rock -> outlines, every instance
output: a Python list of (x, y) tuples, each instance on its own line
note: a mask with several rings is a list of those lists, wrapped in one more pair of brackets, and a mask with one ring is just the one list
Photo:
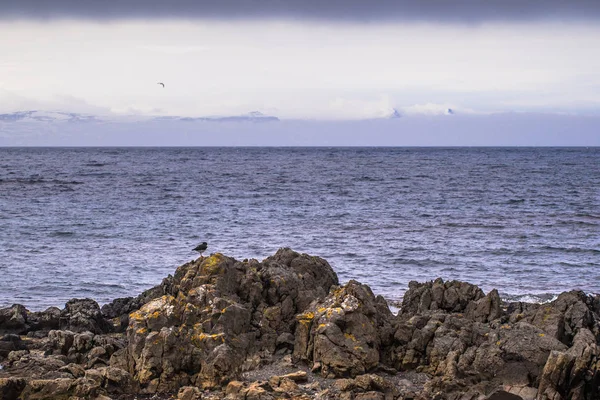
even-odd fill
[(299, 390), (298, 385), (292, 380), (288, 378), (284, 377), (276, 376), (272, 376), (268, 382), (272, 390), (279, 393), (285, 393), (290, 394)]
[(465, 282), (455, 281), (444, 282), (440, 277), (433, 282), (421, 283), (414, 281), (409, 282), (409, 289), (404, 295), (401, 310), (402, 314), (412, 315), (429, 311), (444, 311), (448, 312), (461, 313), (465, 311), (470, 302), (477, 301), (484, 297), (483, 291), (476, 286)]
[(46, 344), (45, 347), (45, 351), (50, 354), (58, 354), (67, 355), (72, 346), (73, 346), (75, 335), (72, 331), (53, 330), (48, 333)]
[(384, 400), (385, 398), (383, 393), (378, 392), (374, 391), (369, 391), (371, 392), (360, 393), (356, 394), (354, 398), (356, 400)]
[(119, 368), (111, 367), (102, 367), (97, 369), (89, 369), (85, 371), (85, 377), (90, 381), (94, 381), (104, 391), (109, 394), (124, 393), (137, 393), (139, 390), (139, 385), (128, 372)]
[(20, 335), (26, 333), (28, 329), (27, 318), (28, 311), (25, 307), (19, 304), (16, 304), (11, 307), (0, 309), (0, 334), (15, 334)]
[(225, 394), (228, 395), (236, 395), (241, 392), (244, 386), (244, 383), (240, 381), (233, 381), (229, 382), (225, 389)]
[(383, 299), (375, 297), (369, 287), (351, 280), (346, 286), (335, 289), (321, 302), (316, 301), (303, 313), (297, 316), (298, 324), (296, 328), (294, 354), (295, 359), (312, 363), (319, 363), (321, 367), (321, 375), (329, 377), (353, 377), (376, 368), (383, 357), (383, 349), (391, 343), (393, 331), (392, 324), (392, 315)]
[(180, 389), (177, 396), (177, 400), (198, 400), (202, 399), (202, 394), (200, 390), (196, 387), (190, 386), (185, 386)]
[[(29, 380), (29, 381), (19, 397), (25, 400), (58, 399), (74, 396), (77, 391), (77, 383), (75, 379), (65, 379), (43, 379)], [(87, 394), (95, 396), (98, 393), (94, 390), (89, 390)]]
[(240, 262), (217, 253), (183, 265), (178, 268), (165, 294), (146, 303), (138, 310), (130, 314), (127, 332), (128, 348), (111, 358), (110, 365), (126, 366), (147, 392), (174, 390), (187, 382), (203, 388), (217, 387), (249, 366), (261, 364), (245, 362), (265, 352), (270, 354), (277, 349), (278, 337), (280, 346), (292, 333), (296, 322), (294, 316), (315, 299), (326, 295), (330, 287), (337, 283), (337, 277), (329, 265), (322, 259), (296, 253), (288, 249), (282, 249), (261, 263), (255, 260)]
[(586, 400), (600, 397), (600, 349), (593, 334), (587, 329), (581, 328), (573, 340), (574, 345), (566, 351), (552, 351), (547, 360), (540, 378), (538, 390), (539, 397), (544, 399), (567, 398), (573, 400)]
[(522, 400), (524, 399), (520, 396), (501, 390), (499, 390), (494, 393), (487, 398), (486, 400)]
[(64, 356), (44, 356), (43, 354), (35, 353), (28, 353), (26, 354), (19, 354), (20, 357), (11, 362), (8, 366), (7, 371), (9, 371), (12, 376), (27, 377), (27, 378), (40, 379), (70, 378), (73, 376), (66, 372), (62, 371), (61, 368), (65, 366)]
[(7, 357), (11, 352), (21, 350), (25, 350), (26, 348), (25, 343), (21, 340), (20, 336), (13, 334), (8, 334), (0, 337), (0, 360)]
[(50, 307), (44, 311), (31, 313), (28, 316), (28, 322), (30, 326), (29, 328), (30, 332), (39, 332), (37, 331), (47, 332), (51, 330), (58, 330), (60, 326), (60, 320), (61, 310), (56, 307)]
[(112, 332), (112, 326), (109, 322), (105, 320), (101, 313), (99, 305), (93, 299), (72, 299), (67, 302), (64, 310), (61, 311), (59, 322), (59, 329), (75, 332), (83, 332), (88, 331), (97, 334)]
[(465, 311), (467, 318), (479, 322), (490, 322), (501, 317), (503, 314), (501, 307), (501, 300), (497, 290), (495, 288), (483, 298), (469, 303), (468, 304)]
[(281, 378), (285, 378), (290, 379), (295, 382), (306, 382), (307, 380), (307, 373), (304, 371), (297, 371), (292, 373), (286, 374), (281, 376)]
[(60, 368), (59, 369), (60, 372), (66, 372), (70, 374), (75, 378), (83, 377), (85, 375), (85, 371), (83, 367), (81, 365), (73, 363), (71, 363), (67, 365)]
[[(518, 400), (600, 400), (600, 298), (575, 291), (564, 293), (548, 304), (502, 303), (496, 289), (485, 295), (477, 286), (457, 281), (411, 282), (398, 315), (393, 316), (383, 298), (375, 296), (368, 286), (352, 281), (339, 288), (336, 274), (325, 260), (281, 248), (275, 255), (260, 262), (256, 260), (239, 261), (218, 253), (183, 265), (159, 285), (135, 297), (116, 300), (101, 308), (91, 299), (69, 301), (63, 311), (53, 308), (32, 314), (19, 304), (0, 310), (0, 399), (95, 399), (174, 396), (183, 399), (272, 399), (276, 398), (311, 399)], [(333, 382), (312, 375), (339, 379)]]
[(0, 399), (5, 400), (17, 400), (20, 396), (26, 385), (26, 380), (23, 378), (0, 378)]
[(580, 291), (571, 291), (559, 295), (557, 299), (550, 303), (541, 305), (532, 309), (528, 312), (524, 313), (523, 319), (545, 331), (548, 334), (559, 340), (568, 346), (570, 346), (575, 336), (580, 329), (585, 328), (599, 335), (598, 314), (595, 314), (592, 307), (593, 302), (593, 298)]

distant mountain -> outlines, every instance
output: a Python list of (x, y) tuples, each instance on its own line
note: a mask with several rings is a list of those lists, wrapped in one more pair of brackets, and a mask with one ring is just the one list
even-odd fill
[(272, 122), (279, 121), (278, 117), (266, 115), (258, 111), (254, 111), (247, 114), (238, 115), (234, 116), (221, 116), (199, 117), (158, 117), (155, 119), (166, 120), (164, 119), (173, 120), (187, 121), (190, 122), (197, 121), (220, 122)]
[(65, 122), (107, 122), (146, 121), (150, 120), (163, 121), (180, 121), (191, 122), (195, 121), (218, 122), (270, 122), (279, 121), (278, 117), (266, 115), (258, 111), (254, 111), (246, 114), (230, 116), (188, 117), (174, 116), (153, 117), (151, 116), (97, 116), (70, 112), (29, 110), (10, 113), (0, 114), (0, 122), (44, 122), (48, 123)]
[(393, 119), (397, 119), (402, 117), (402, 116), (399, 111), (395, 108), (394, 107), (392, 113), (386, 118)]
[(30, 122), (34, 121), (43, 122), (90, 122), (99, 121), (98, 117), (95, 116), (69, 112), (45, 111), (30, 110), (28, 111), (21, 111), (4, 114), (0, 114), (0, 121), (9, 122)]

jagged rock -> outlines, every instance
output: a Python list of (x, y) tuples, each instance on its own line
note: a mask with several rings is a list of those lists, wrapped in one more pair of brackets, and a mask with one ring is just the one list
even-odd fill
[(118, 298), (109, 303), (102, 306), (101, 311), (104, 318), (112, 321), (113, 327), (116, 332), (124, 332), (128, 326), (129, 322), (129, 314), (137, 310), (143, 305), (150, 301), (167, 294), (172, 286), (173, 277), (170, 275), (162, 281), (161, 284), (145, 291), (136, 297)]
[(409, 284), (409, 289), (405, 294), (403, 298), (401, 310), (402, 314), (412, 315), (429, 311), (442, 311), (460, 313), (465, 311), (470, 302), (477, 301), (485, 296), (482, 290), (475, 285), (459, 281), (454, 281), (444, 282), (440, 277), (433, 282), (419, 283), (413, 280)]
[(370, 399), (373, 398), (391, 400), (398, 397), (399, 393), (398, 389), (394, 383), (389, 380), (374, 374), (365, 374), (357, 376), (355, 379), (339, 379), (334, 382), (333, 387), (337, 390), (351, 396), (349, 397)]
[(177, 400), (198, 400), (202, 399), (202, 394), (200, 390), (196, 387), (190, 386), (185, 386), (187, 387), (182, 387), (179, 391), (177, 396)]
[(483, 298), (469, 303), (468, 304), (465, 311), (467, 318), (479, 322), (490, 322), (501, 317), (503, 314), (501, 307), (501, 301), (498, 290), (494, 289)]
[(94, 381), (84, 378), (75, 379), (63, 378), (57, 379), (36, 379), (28, 381), (19, 398), (22, 400), (39, 400), (62, 399), (95, 399), (102, 394), (102, 390)]
[(290, 373), (280, 376), (280, 378), (286, 378), (296, 382), (303, 382), (307, 381), (307, 373), (304, 371), (298, 371)]
[(393, 334), (392, 321), (393, 317), (383, 298), (374, 296), (370, 288), (355, 281), (351, 281), (345, 286), (334, 290), (321, 302), (316, 301), (302, 314), (298, 316), (294, 357), (298, 360), (306, 361), (312, 364), (319, 362), (323, 376), (337, 377), (356, 376), (376, 368), (383, 357), (384, 348), (391, 343)]
[(538, 388), (539, 398), (543, 400), (565, 399), (576, 400), (584, 400), (600, 398), (600, 349), (593, 334), (587, 329), (583, 328), (579, 330), (573, 341), (574, 345), (566, 351), (553, 351), (548, 358), (543, 370)]
[(0, 309), (0, 334), (25, 334), (28, 328), (27, 321), (27, 309), (23, 305), (15, 304), (10, 307)]
[(271, 388), (275, 392), (282, 393), (286, 393), (290, 394), (299, 390), (298, 385), (292, 380), (288, 378), (284, 377), (276, 376), (272, 376), (268, 382)]
[(19, 350), (25, 350), (26, 348), (25, 343), (21, 340), (20, 336), (13, 334), (7, 334), (0, 338), (0, 360), (7, 357), (11, 352)]
[(92, 381), (107, 394), (120, 393), (137, 393), (139, 390), (139, 385), (128, 372), (119, 368), (111, 367), (103, 367), (96, 369), (89, 369), (85, 371), (85, 377), (88, 381)]
[(61, 311), (59, 322), (59, 328), (62, 330), (67, 330), (75, 332), (82, 332), (89, 331), (98, 334), (112, 332), (112, 326), (109, 322), (105, 320), (101, 313), (99, 305), (93, 299), (72, 299), (67, 302), (64, 310)]
[(522, 316), (523, 319), (540, 328), (550, 335), (561, 341), (568, 346), (570, 346), (575, 336), (580, 329), (585, 328), (593, 332), (596, 336), (600, 336), (600, 326), (598, 323), (598, 314), (593, 310), (594, 299), (580, 291), (573, 291), (560, 294), (557, 299), (550, 303), (544, 304), (534, 308)]
[(35, 332), (40, 331), (47, 332), (51, 330), (57, 330), (60, 326), (60, 322), (61, 310), (56, 307), (50, 307), (44, 311), (38, 312), (29, 313), (28, 316), (29, 332)]
[(16, 378), (12, 377), (10, 378), (0, 378), (0, 399), (5, 400), (17, 400), (24, 389), (27, 383), (24, 378)]
[(8, 365), (11, 375), (36, 379), (44, 379), (67, 378), (72, 377), (67, 373), (60, 370), (66, 365), (64, 356), (44, 356), (43, 354), (35, 353), (29, 353), (25, 354), (21, 354)]
[(111, 365), (125, 366), (147, 392), (173, 390), (190, 383), (206, 388), (218, 386), (238, 373), (247, 362), (262, 351), (273, 352), (277, 349), (277, 340), (284, 333), (292, 334), (295, 323), (294, 316), (316, 298), (324, 297), (331, 286), (337, 284), (337, 277), (327, 262), (319, 258), (299, 254), (289, 249), (282, 249), (261, 263), (255, 260), (240, 262), (218, 253), (186, 264), (178, 268), (165, 295), (152, 300), (130, 315), (130, 322), (127, 331), (128, 345), (126, 351), (116, 353), (111, 360)]
[(499, 390), (494, 393), (487, 398), (486, 400), (524, 400), (521, 396), (501, 390)]
[[(341, 288), (331, 267), (322, 259), (283, 249), (263, 261), (247, 260), (240, 262), (217, 253), (183, 265), (157, 286), (134, 298), (118, 299), (100, 309), (93, 300), (70, 300), (62, 311), (55, 308), (33, 314), (18, 304), (0, 311), (0, 399), (107, 399), (146, 393), (179, 393), (179, 398), (234, 399), (314, 398), (333, 399), (497, 400), (501, 399), (546, 400), (596, 400), (600, 398), (600, 297), (574, 291), (561, 294), (555, 301), (546, 304), (502, 303), (495, 289), (486, 295), (476, 286), (463, 282), (438, 280), (422, 284), (411, 282), (399, 315), (393, 316), (382, 298), (374, 296), (368, 286), (352, 281)], [(348, 377), (334, 382), (313, 376), (302, 368), (327, 377)], [(249, 381), (231, 381), (242, 376)]]

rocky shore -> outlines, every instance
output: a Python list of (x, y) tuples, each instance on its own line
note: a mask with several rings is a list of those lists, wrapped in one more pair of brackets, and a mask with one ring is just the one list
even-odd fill
[(564, 292), (551, 304), (503, 303), (495, 289), (487, 294), (473, 284), (456, 281), (411, 282), (396, 316), (382, 297), (374, 295), (369, 287), (353, 280), (341, 287), (336, 274), (324, 259), (281, 248), (276, 254), (260, 262), (256, 260), (238, 261), (218, 253), (184, 264), (158, 286), (134, 298), (117, 299), (102, 307), (90, 299), (72, 299), (62, 309), (52, 308), (42, 312), (30, 312), (21, 304), (0, 310), (0, 400), (67, 399), (300, 399), (411, 400), (600, 400), (600, 296), (590, 296), (578, 291)]

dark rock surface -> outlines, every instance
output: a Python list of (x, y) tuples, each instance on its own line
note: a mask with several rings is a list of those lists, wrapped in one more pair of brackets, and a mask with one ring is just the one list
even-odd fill
[(136, 297), (117, 299), (101, 308), (92, 299), (72, 299), (64, 308), (32, 313), (19, 304), (0, 310), (0, 399), (131, 399), (135, 398), (222, 399), (293, 399), (536, 400), (600, 400), (600, 296), (589, 296), (577, 291), (565, 292), (550, 304), (503, 303), (495, 289), (486, 295), (476, 285), (455, 281), (410, 282), (398, 316), (391, 313), (384, 299), (373, 294), (369, 287), (353, 280), (340, 287), (336, 274), (325, 260), (283, 248), (266, 260), (236, 260), (217, 253), (183, 265), (160, 284)]

